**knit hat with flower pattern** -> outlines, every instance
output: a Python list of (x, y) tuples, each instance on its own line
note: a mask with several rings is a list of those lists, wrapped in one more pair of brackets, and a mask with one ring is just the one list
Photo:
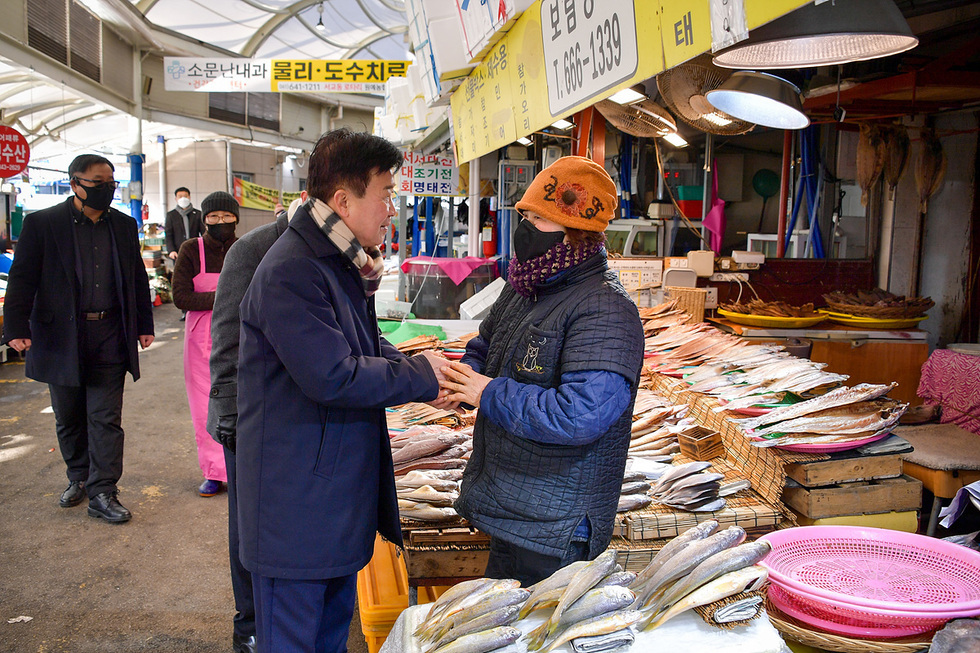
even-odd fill
[(604, 168), (590, 159), (577, 156), (567, 156), (559, 159), (536, 176), (521, 199), (516, 205), (517, 210), (531, 211), (551, 221), (566, 227), (595, 232), (603, 232), (614, 215), (618, 204), (616, 186)]

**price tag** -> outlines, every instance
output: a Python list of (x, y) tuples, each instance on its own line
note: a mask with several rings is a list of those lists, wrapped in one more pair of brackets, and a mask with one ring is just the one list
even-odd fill
[(638, 57), (634, 0), (541, 0), (540, 14), (550, 113), (556, 117), (564, 116), (569, 109), (632, 77), (637, 71)]

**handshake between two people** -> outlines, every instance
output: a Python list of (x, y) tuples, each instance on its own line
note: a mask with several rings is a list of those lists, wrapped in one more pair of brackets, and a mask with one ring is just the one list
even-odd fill
[(460, 404), (467, 404), (478, 409), (485, 386), (493, 379), (476, 372), (467, 364), (457, 361), (451, 361), (431, 350), (426, 350), (417, 355), (424, 358), (430, 365), (439, 383), (440, 389), (438, 397), (426, 403), (438, 409), (447, 410), (456, 410)]

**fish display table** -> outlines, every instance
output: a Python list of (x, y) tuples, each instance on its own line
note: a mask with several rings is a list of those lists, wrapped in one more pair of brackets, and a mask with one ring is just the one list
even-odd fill
[(890, 397), (914, 405), (922, 403), (916, 392), (919, 385), (922, 365), (929, 357), (928, 333), (919, 329), (906, 329), (894, 330), (866, 329), (833, 324), (826, 322), (814, 327), (798, 329), (766, 328), (740, 325), (723, 319), (711, 319), (712, 323), (754, 342), (781, 341), (790, 338), (805, 338), (813, 341), (813, 346), (809, 357), (811, 361), (828, 364), (827, 370), (850, 376), (846, 384), (872, 383), (876, 384), (898, 382), (898, 387), (889, 393)]
[[(636, 638), (631, 647), (618, 649), (619, 652), (638, 653), (662, 653), (666, 651), (681, 651), (688, 653), (788, 653), (791, 652), (764, 613), (747, 625), (726, 630), (709, 626), (693, 610), (679, 615), (655, 630), (636, 633)], [(426, 616), (431, 606), (427, 604), (408, 607), (397, 619), (379, 653), (423, 653), (429, 646), (422, 646), (412, 633)], [(546, 620), (548, 611), (538, 611), (512, 625), (527, 634)], [(513, 644), (497, 650), (497, 653), (527, 653), (526, 641), (522, 638)], [(572, 648), (569, 643), (553, 650), (562, 653), (572, 653)]]

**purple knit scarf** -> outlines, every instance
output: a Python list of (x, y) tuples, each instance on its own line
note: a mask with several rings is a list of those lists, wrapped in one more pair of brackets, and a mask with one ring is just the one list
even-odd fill
[(603, 248), (603, 241), (595, 243), (586, 243), (570, 244), (562, 242), (555, 245), (544, 254), (538, 257), (522, 262), (515, 258), (510, 263), (508, 267), (508, 281), (517, 293), (526, 298), (532, 297), (535, 293), (536, 288), (558, 273), (576, 266), (597, 253)]

